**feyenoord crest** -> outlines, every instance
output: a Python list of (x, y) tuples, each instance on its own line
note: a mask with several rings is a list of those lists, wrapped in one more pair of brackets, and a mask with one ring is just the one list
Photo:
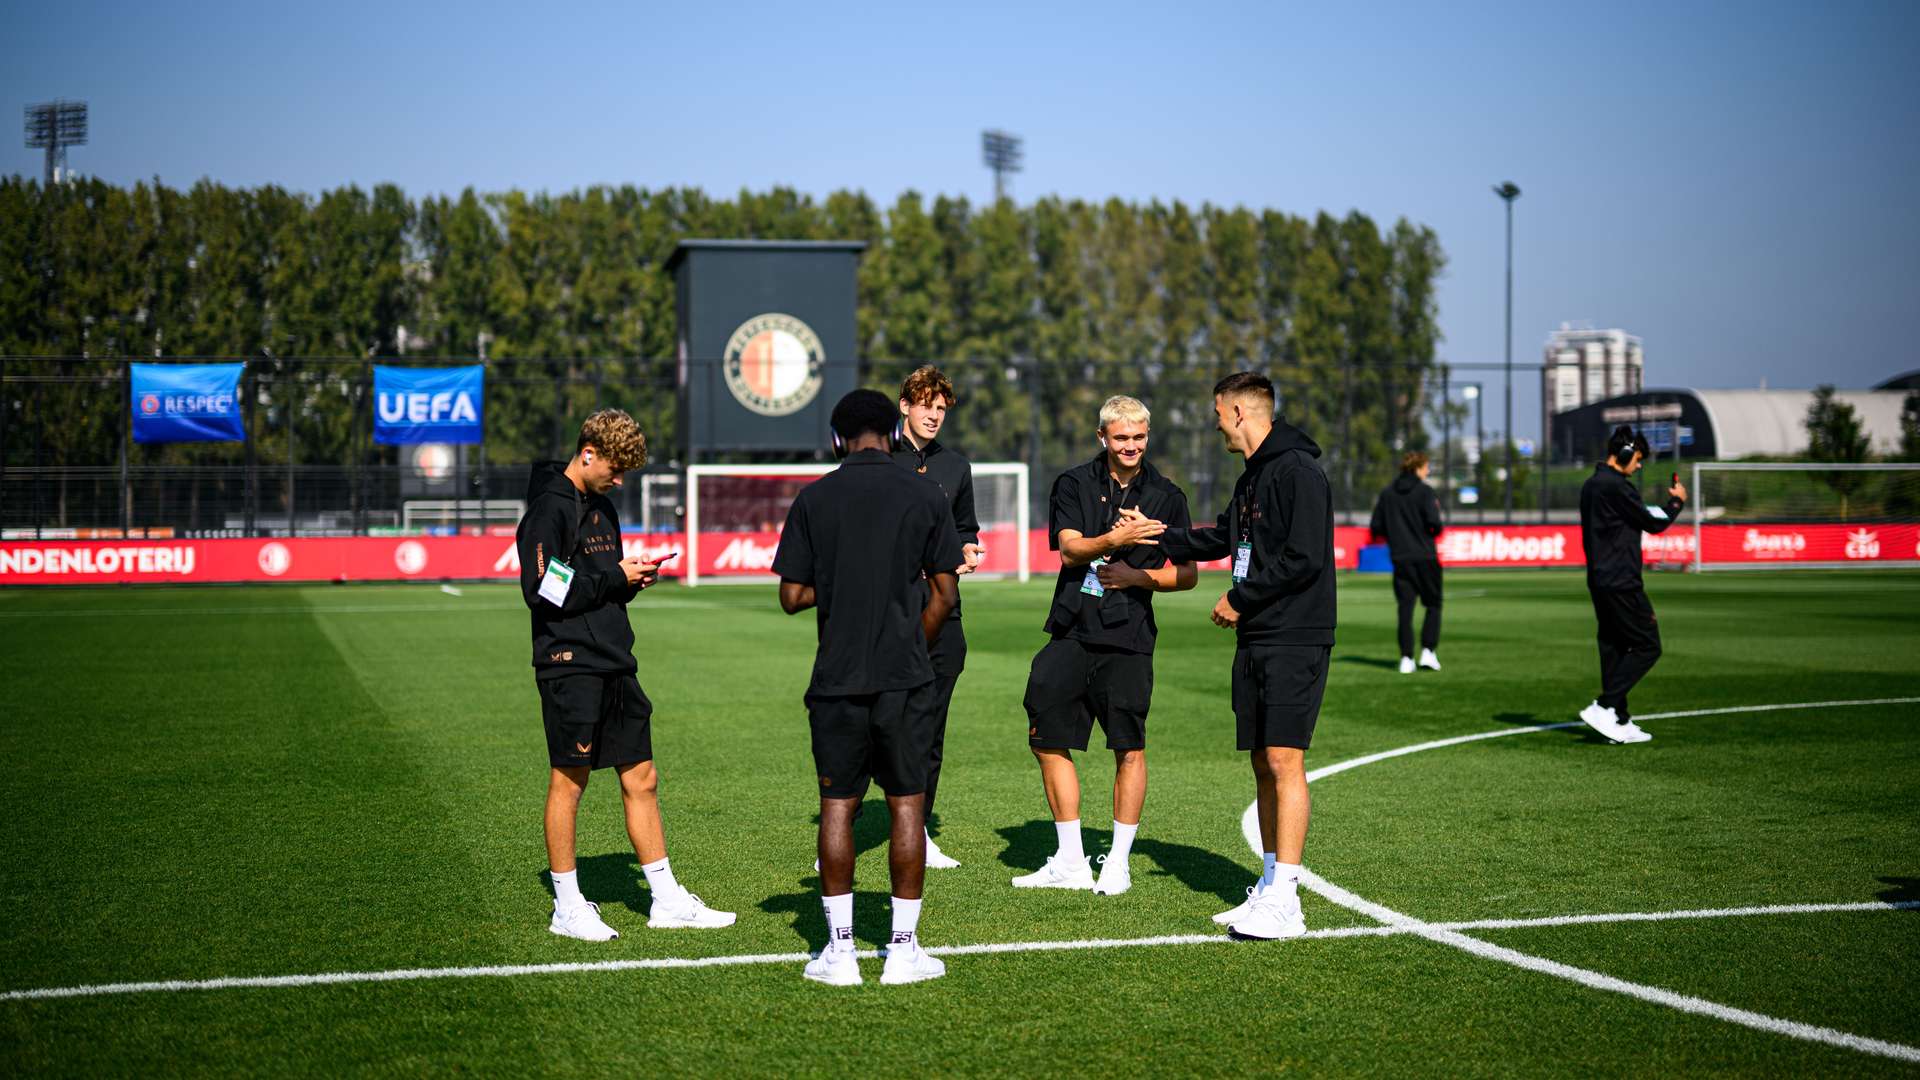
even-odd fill
[(805, 407), (817, 396), (824, 382), (824, 351), (820, 339), (804, 321), (783, 313), (765, 313), (745, 321), (730, 337), (724, 351), (724, 372), (728, 389), (743, 406), (759, 414), (771, 417), (787, 416)]

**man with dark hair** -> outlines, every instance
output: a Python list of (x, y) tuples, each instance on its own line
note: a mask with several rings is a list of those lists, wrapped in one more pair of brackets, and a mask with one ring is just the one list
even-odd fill
[(1664, 506), (1656, 512), (1643, 504), (1638, 487), (1629, 479), (1642, 468), (1648, 445), (1644, 437), (1623, 424), (1608, 438), (1607, 455), (1581, 489), (1581, 524), (1588, 585), (1597, 620), (1601, 683), (1600, 695), (1578, 715), (1582, 722), (1613, 743), (1649, 742), (1653, 737), (1631, 721), (1627, 694), (1654, 667), (1662, 652), (1658, 623), (1642, 582), (1642, 533), (1661, 533), (1678, 520), (1688, 492), (1674, 475)]
[(1232, 673), (1232, 698), (1240, 750), (1250, 753), (1263, 847), (1263, 871), (1247, 902), (1213, 917), (1243, 939), (1290, 938), (1306, 933), (1297, 891), (1310, 810), (1304, 760), (1322, 703), (1336, 621), (1332, 515), (1328, 482), (1316, 461), (1321, 450), (1305, 433), (1276, 417), (1272, 382), (1255, 372), (1238, 372), (1220, 381), (1213, 392), (1217, 424), (1229, 451), (1246, 459), (1229, 503), (1213, 527), (1165, 530), (1157, 541), (1170, 560), (1207, 560), (1232, 556), (1232, 587), (1217, 601), (1211, 617), (1216, 625), (1236, 630), (1237, 644)]
[[(900, 437), (893, 449), (895, 460), (937, 484), (948, 503), (965, 560), (954, 568), (959, 576), (974, 572), (986, 550), (979, 543), (979, 526), (974, 505), (972, 471), (969, 461), (937, 440), (949, 412), (958, 402), (952, 381), (939, 369), (928, 364), (915, 370), (903, 382), (898, 399)], [(948, 713), (957, 681), (964, 668), (968, 647), (961, 620), (961, 607), (956, 599), (947, 626), (930, 648), (936, 682), (935, 727), (925, 809), (930, 824), (942, 769)], [(961, 864), (940, 849), (929, 832), (925, 839), (928, 868), (956, 868)]]
[[(1113, 396), (1100, 409), (1098, 435), (1102, 451), (1089, 462), (1059, 474), (1051, 491), (1049, 521), (1050, 544), (1061, 552), (1062, 565), (1045, 628), (1051, 639), (1033, 659), (1024, 701), (1029, 720), (1029, 745), (1037, 761), (1057, 834), (1057, 851), (1039, 871), (1012, 879), (1015, 887), (1089, 889), (1116, 896), (1130, 888), (1129, 854), (1141, 820), (1147, 782), (1145, 725), (1153, 686), (1153, 650), (1158, 633), (1152, 606), (1153, 592), (1191, 590), (1198, 576), (1191, 562), (1171, 563), (1150, 541), (1161, 523), (1180, 529), (1190, 525), (1184, 492), (1145, 461), (1151, 413), (1133, 397)], [(1084, 852), (1080, 827), (1080, 786), (1071, 751), (1086, 751), (1096, 718), (1115, 757), (1112, 844), (1096, 883)], [(1123, 510), (1145, 515), (1121, 522)]]
[(838, 451), (846, 455), (839, 468), (804, 488), (790, 507), (774, 562), (782, 609), (791, 614), (817, 607), (817, 652), (806, 697), (820, 797), (818, 846), (822, 899), (829, 931), (827, 947), (805, 967), (806, 978), (836, 986), (861, 983), (853, 942), (853, 818), (871, 781), (880, 783), (891, 815), (890, 865), (893, 930), (881, 982), (895, 984), (938, 978), (945, 966), (921, 948), (917, 936), (925, 869), (925, 803), (937, 691), (927, 646), (941, 635), (958, 593), (955, 570), (963, 561), (952, 516), (939, 490), (893, 464), (887, 449), (898, 415), (885, 395), (863, 388), (839, 401), (830, 417)]
[(1417, 666), (1437, 671), (1441, 668), (1435, 651), (1438, 643), (1442, 601), (1442, 575), (1434, 540), (1443, 530), (1438, 498), (1426, 481), (1430, 468), (1426, 454), (1411, 450), (1403, 456), (1400, 475), (1378, 496), (1369, 525), (1371, 537), (1387, 541), (1393, 567), (1392, 584), (1397, 606), (1401, 674), (1415, 673), (1413, 610), (1416, 596), (1426, 609), (1420, 635), (1421, 651)]
[(532, 655), (551, 762), (543, 826), (555, 899), (550, 932), (596, 942), (619, 937), (579, 891), (575, 861), (575, 825), (579, 802), (593, 770), (612, 766), (619, 778), (627, 831), (652, 894), (650, 928), (717, 928), (733, 924), (735, 914), (714, 911), (676, 882), (668, 860), (657, 799), (658, 780), (650, 740), (651, 703), (639, 685), (627, 604), (658, 579), (659, 564), (624, 557), (616, 508), (606, 494), (621, 485), (624, 472), (646, 464), (646, 442), (636, 422), (623, 410), (607, 409), (592, 414), (582, 425), (575, 456), (568, 462), (536, 463), (530, 475), (526, 510), (516, 533), (523, 598), (531, 612)]

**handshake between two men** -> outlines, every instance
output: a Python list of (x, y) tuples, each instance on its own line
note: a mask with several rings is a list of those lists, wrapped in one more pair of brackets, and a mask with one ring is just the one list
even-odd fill
[[(1124, 508), (1119, 511), (1117, 523), (1109, 535), (1116, 547), (1136, 545), (1158, 546), (1157, 538), (1168, 529), (1164, 523), (1150, 518), (1135, 508)], [(1110, 561), (1098, 567), (1096, 575), (1104, 588), (1152, 587), (1145, 571), (1122, 563)], [(1216, 626), (1231, 629), (1237, 626), (1240, 616), (1223, 593), (1209, 615)]]

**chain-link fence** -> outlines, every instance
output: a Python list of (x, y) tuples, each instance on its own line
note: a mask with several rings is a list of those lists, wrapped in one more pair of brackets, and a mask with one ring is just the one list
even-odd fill
[[(580, 419), (597, 407), (620, 406), (638, 418), (654, 450), (651, 464), (618, 493), (623, 521), (659, 528), (674, 527), (679, 499), (677, 367), (671, 359), (488, 360), (483, 443), (465, 447), (395, 447), (373, 443), (373, 359), (249, 359), (240, 392), (248, 437), (245, 442), (142, 444), (130, 440), (125, 359), (0, 357), (0, 528), (7, 537), (364, 535), (404, 530), (455, 532), (510, 528), (525, 490), (528, 462), (570, 455)], [(1394, 475), (1404, 450), (1424, 450), (1433, 461), (1433, 483), (1455, 521), (1564, 520), (1575, 512), (1584, 468), (1547, 468), (1526, 444), (1514, 450), (1512, 518), (1506, 514), (1506, 444), (1487, 428), (1487, 392), (1499, 392), (1499, 365), (1301, 366), (1272, 369), (1284, 416), (1320, 444), (1339, 520), (1364, 523), (1375, 495)], [(1241, 463), (1223, 450), (1212, 410), (1211, 387), (1225, 372), (1156, 364), (970, 360), (942, 362), (960, 396), (942, 439), (976, 461), (1020, 461), (1030, 464), (1037, 522), (1054, 475), (1095, 455), (1098, 407), (1114, 393), (1139, 397), (1154, 413), (1150, 458), (1187, 491), (1197, 515), (1209, 515), (1225, 501)], [(861, 383), (892, 392), (916, 362), (864, 362)], [(378, 363), (433, 367), (475, 360), (404, 358)], [(1515, 379), (1538, 379), (1537, 369), (1515, 366)]]

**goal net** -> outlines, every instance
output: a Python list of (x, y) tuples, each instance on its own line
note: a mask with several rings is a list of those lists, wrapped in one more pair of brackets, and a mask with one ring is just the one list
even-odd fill
[(1701, 570), (1799, 567), (1842, 568), (1920, 565), (1920, 463), (1882, 463), (1843, 465), (1788, 463), (1696, 463), (1693, 468), (1690, 502), (1694, 567)]
[[(798, 465), (694, 465), (687, 469), (685, 579), (686, 585), (766, 581), (778, 546), (779, 532), (791, 503), (803, 487), (836, 468), (830, 463)], [(1029, 468), (1023, 463), (973, 463), (972, 468), (975, 509), (980, 525), (980, 543), (987, 549), (977, 573), (982, 576), (1029, 578)]]

